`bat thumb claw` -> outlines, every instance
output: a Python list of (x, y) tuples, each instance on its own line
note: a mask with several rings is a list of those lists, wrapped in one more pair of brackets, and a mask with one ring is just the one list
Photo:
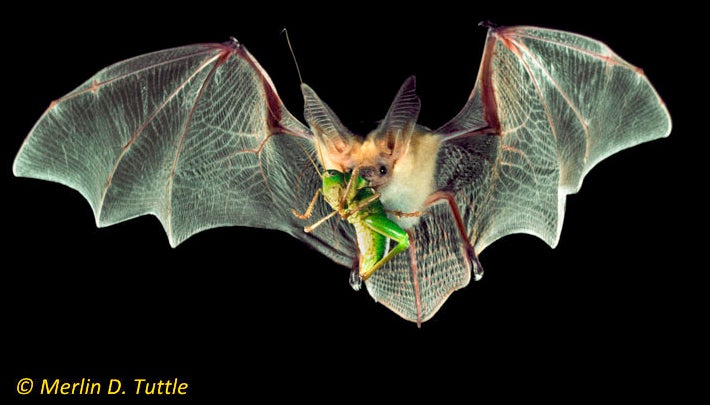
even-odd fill
[(489, 20), (483, 20), (478, 23), (478, 26), (494, 29), (498, 28), (498, 25), (494, 23)]

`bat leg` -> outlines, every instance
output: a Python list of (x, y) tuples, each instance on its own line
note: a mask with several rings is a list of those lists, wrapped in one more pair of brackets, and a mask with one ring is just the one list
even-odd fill
[(420, 211), (410, 212), (406, 212), (395, 210), (386, 210), (386, 212), (391, 214), (398, 218), (407, 218), (418, 217), (425, 214), (425, 212)]
[(436, 192), (429, 196), (427, 200), (427, 206), (431, 205), (441, 200), (445, 201), (449, 205), (451, 212), (454, 216), (457, 227), (460, 233), (462, 244), (461, 249), (462, 253), (471, 264), (471, 269), (474, 277), (474, 281), (479, 281), (483, 276), (484, 270), (478, 259), (473, 247), (468, 238), (468, 234), (465, 228), (464, 223), (454, 196), (452, 194), (445, 192)]

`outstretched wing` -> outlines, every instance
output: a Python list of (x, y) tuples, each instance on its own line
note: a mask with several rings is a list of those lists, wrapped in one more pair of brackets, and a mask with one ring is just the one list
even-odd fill
[(457, 116), (436, 131), (442, 140), (437, 157), (435, 178), (437, 190), (419, 223), (410, 231), (413, 241), (408, 256), (401, 255), (370, 278), (367, 287), (372, 296), (408, 320), (422, 322), (433, 316), (450, 294), (468, 283), (472, 272), (482, 273), (475, 256), (496, 240), (508, 234), (526, 233), (538, 236), (553, 247), (557, 245), (562, 225), (566, 196), (579, 190), (585, 174), (602, 159), (623, 149), (668, 135), (671, 128), (670, 117), (663, 103), (641, 70), (623, 60), (602, 43), (577, 34), (531, 27), (490, 28), (476, 84), (468, 102)]
[[(224, 44), (201, 44), (154, 52), (118, 63), (102, 70), (71, 93), (53, 102), (29, 134), (17, 156), (13, 168), (15, 175), (54, 181), (78, 190), (90, 202), (98, 226), (106, 226), (146, 214), (155, 214), (165, 229), (171, 245), (175, 246), (197, 232), (214, 227), (237, 225), (281, 230), (309, 243), (337, 262), (350, 266), (355, 252), (351, 234), (344, 231), (338, 221), (311, 234), (304, 234), (302, 222), (293, 216), (291, 209), (303, 210), (321, 184), (319, 174), (311, 162), (315, 153), (312, 133), (285, 109), (269, 77), (244, 47), (234, 40)], [(329, 212), (319, 204), (317, 215)]]
[(467, 105), (453, 120), (438, 130), (447, 138), (440, 152), (437, 179), (440, 189), (455, 193), (470, 241), (477, 253), (496, 240), (508, 234), (525, 233), (537, 236), (553, 247), (557, 245), (562, 227), (566, 195), (578, 192), (585, 175), (601, 160), (619, 151), (670, 134), (671, 120), (664, 104), (641, 70), (622, 59), (601, 42), (574, 33), (530, 27), (490, 28), (476, 86)]

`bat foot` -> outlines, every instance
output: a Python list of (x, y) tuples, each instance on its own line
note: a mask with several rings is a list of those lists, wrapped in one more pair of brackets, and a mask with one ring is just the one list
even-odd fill
[(484, 274), (484, 270), (480, 262), (477, 257), (473, 248), (470, 244), (466, 243), (465, 247), (467, 255), (472, 267), (471, 269), (473, 276), (475, 282), (481, 280)]
[(352, 290), (359, 291), (361, 288), (362, 282), (362, 278), (359, 274), (358, 270), (357, 269), (353, 269), (350, 274), (349, 281), (350, 286), (354, 289)]

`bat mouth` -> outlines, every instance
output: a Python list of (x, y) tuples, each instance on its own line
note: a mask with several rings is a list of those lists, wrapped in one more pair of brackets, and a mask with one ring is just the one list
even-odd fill
[(385, 184), (386, 183), (384, 180), (380, 179), (376, 180), (368, 180), (369, 182), (369, 186), (375, 188), (377, 188)]

